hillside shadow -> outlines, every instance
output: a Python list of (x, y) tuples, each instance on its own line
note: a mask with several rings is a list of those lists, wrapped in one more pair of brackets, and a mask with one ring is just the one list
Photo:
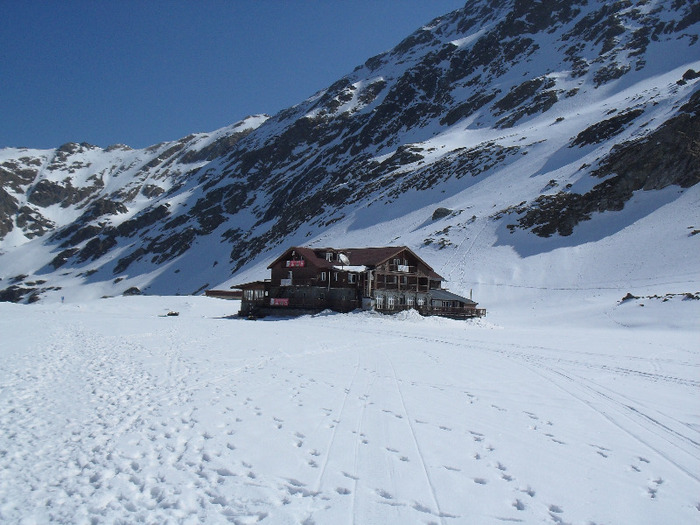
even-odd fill
[(507, 225), (516, 224), (516, 215), (506, 216), (496, 230), (497, 240), (494, 246), (511, 246), (523, 258), (553, 251), (562, 248), (569, 248), (589, 243), (593, 243), (614, 235), (631, 226), (638, 221), (645, 218), (664, 206), (676, 200), (685, 191), (677, 186), (671, 186), (662, 190), (637, 191), (621, 211), (609, 211), (602, 213), (593, 213), (590, 220), (580, 222), (575, 226), (571, 235), (563, 236), (556, 233), (549, 237), (540, 237), (528, 230), (517, 228), (510, 230)]
[(570, 148), (568, 142), (548, 156), (544, 164), (541, 168), (531, 175), (531, 178), (555, 172), (563, 167), (571, 165), (575, 163), (583, 163), (583, 159), (590, 153), (596, 149), (597, 145), (592, 145)]

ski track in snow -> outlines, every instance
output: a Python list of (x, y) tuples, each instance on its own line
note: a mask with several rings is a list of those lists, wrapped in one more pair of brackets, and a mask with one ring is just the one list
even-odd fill
[(597, 335), (587, 327), (557, 333), (489, 328), (441, 319), (396, 319), (358, 314), (253, 322), (224, 318), (233, 303), (189, 297), (180, 318), (160, 318), (152, 301), (136, 298), (97, 302), (77, 313), (66, 307), (3, 307), (2, 330), (8, 335), (0, 353), (0, 516), (2, 523), (36, 522), (255, 523), (500, 523), (507, 521), (530, 523), (691, 522), (698, 517), (700, 446), (697, 406), (686, 402), (698, 397), (697, 358), (692, 339), (655, 337), (618, 327)]

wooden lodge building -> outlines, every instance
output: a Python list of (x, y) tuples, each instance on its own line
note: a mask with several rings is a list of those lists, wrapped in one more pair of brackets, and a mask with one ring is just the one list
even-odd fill
[[(271, 279), (232, 286), (233, 289), (242, 290), (240, 315), (254, 318), (269, 315), (296, 315), (316, 313), (326, 309), (342, 312), (348, 312), (356, 309), (373, 310), (385, 313), (414, 309), (423, 315), (437, 315), (456, 318), (484, 317), (486, 310), (476, 308), (477, 303), (442, 288), (443, 278), (409, 248), (402, 246), (344, 249), (297, 247), (290, 248), (268, 266), (271, 271)], [(209, 291), (208, 295), (216, 295), (216, 291)]]

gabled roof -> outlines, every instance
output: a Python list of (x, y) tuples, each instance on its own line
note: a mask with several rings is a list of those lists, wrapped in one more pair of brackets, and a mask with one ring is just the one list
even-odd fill
[(267, 267), (270, 269), (279, 262), (288, 258), (288, 254), (293, 251), (311, 264), (317, 267), (332, 269), (334, 265), (333, 263), (326, 260), (325, 257), (320, 257), (316, 254), (314, 249), (306, 247), (291, 247), (286, 250)]
[(443, 277), (436, 273), (430, 265), (429, 265), (409, 248), (405, 246), (394, 246), (392, 247), (339, 248), (332, 248), (328, 247), (324, 248), (292, 247), (288, 249), (270, 264), (267, 268), (271, 268), (280, 261), (288, 257), (291, 251), (295, 251), (299, 255), (311, 264), (319, 268), (332, 269), (338, 265), (337, 261), (330, 262), (325, 259), (326, 252), (341, 253), (347, 256), (349, 262), (349, 266), (358, 266), (375, 267), (386, 262), (399, 254), (404, 250), (409, 252), (419, 261), (424, 265), (430, 278), (438, 280), (444, 280)]

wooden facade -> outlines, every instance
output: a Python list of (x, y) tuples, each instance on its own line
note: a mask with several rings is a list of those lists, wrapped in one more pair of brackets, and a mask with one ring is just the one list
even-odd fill
[(411, 250), (405, 247), (354, 248), (345, 249), (297, 247), (290, 248), (268, 266), (271, 279), (243, 284), (233, 287), (242, 291), (241, 315), (249, 317), (272, 315), (296, 315), (319, 312), (328, 309), (341, 312), (347, 312), (358, 309), (370, 309), (389, 313), (413, 308), (424, 315), (441, 315), (458, 318), (479, 317), (485, 315), (485, 310), (476, 308), (477, 303), (442, 289), (443, 278)]

